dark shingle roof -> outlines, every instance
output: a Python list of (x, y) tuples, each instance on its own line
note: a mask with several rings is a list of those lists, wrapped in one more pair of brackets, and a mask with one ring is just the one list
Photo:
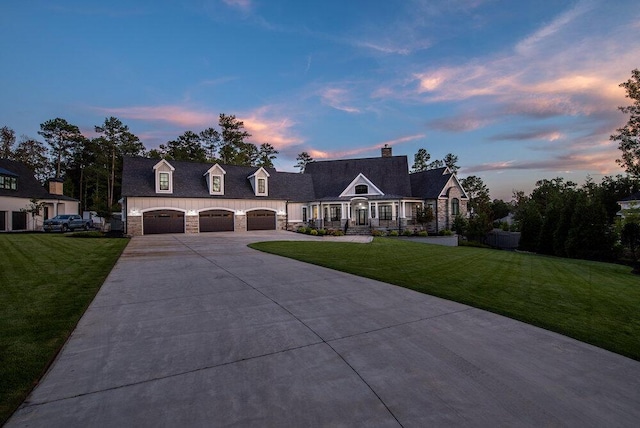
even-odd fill
[[(173, 173), (173, 193), (162, 197), (173, 197), (233, 199), (274, 199), (303, 201), (313, 199), (313, 184), (310, 177), (303, 174), (278, 172), (274, 169), (268, 168), (264, 169), (269, 173), (269, 195), (265, 197), (256, 197), (247, 177), (256, 172), (260, 168), (231, 165), (220, 165), (225, 171), (225, 194), (220, 196), (216, 195), (210, 195), (204, 174), (215, 164), (179, 161), (167, 161), (176, 169)], [(125, 157), (123, 166), (122, 195), (131, 197), (158, 196), (155, 190), (155, 179), (153, 167), (160, 161), (156, 159)]]
[(316, 199), (335, 198), (361, 173), (367, 178), (386, 195), (411, 197), (411, 188), (408, 173), (408, 165), (406, 156), (394, 156), (392, 157), (385, 157), (322, 161), (311, 162), (306, 165), (304, 175), (312, 175)]
[(17, 177), (18, 183), (16, 190), (0, 189), (0, 196), (8, 196), (24, 198), (71, 200), (76, 200), (66, 196), (50, 194), (35, 178), (33, 172), (24, 164), (16, 161), (5, 159), (0, 159), (0, 170), (3, 175), (9, 175)]
[(439, 168), (410, 174), (410, 178), (412, 193), (413, 197), (418, 197), (424, 199), (437, 199), (453, 174), (446, 172), (446, 167), (442, 168)]
[[(410, 197), (425, 199), (437, 199), (452, 175), (443, 168), (409, 174), (406, 156), (384, 157), (312, 162), (306, 165), (304, 174), (279, 172), (274, 169), (266, 169), (269, 174), (269, 196), (265, 198), (294, 201), (337, 200), (342, 192), (361, 173), (384, 193), (384, 199)], [(179, 161), (167, 161), (176, 169), (173, 173), (173, 193), (160, 195), (164, 197), (174, 197), (226, 199), (265, 199), (256, 196), (247, 177), (256, 172), (259, 168), (233, 165), (220, 165), (225, 171), (225, 195), (210, 195), (204, 175), (214, 164)], [(153, 168), (160, 160), (135, 157), (124, 157), (122, 185), (122, 197), (151, 197), (160, 196), (155, 191), (155, 177)], [(369, 199), (380, 199), (370, 195)]]
[(635, 193), (620, 200), (623, 201), (633, 201), (640, 200), (640, 192), (636, 192), (638, 193)]

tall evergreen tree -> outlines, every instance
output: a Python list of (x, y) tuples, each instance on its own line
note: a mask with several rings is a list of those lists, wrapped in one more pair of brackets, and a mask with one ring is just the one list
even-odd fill
[(83, 137), (78, 127), (69, 123), (64, 119), (60, 118), (56, 118), (40, 124), (40, 131), (37, 133), (42, 136), (50, 147), (51, 152), (54, 159), (55, 171), (55, 177), (60, 178), (62, 173), (70, 159), (71, 154), (75, 146), (82, 141)]

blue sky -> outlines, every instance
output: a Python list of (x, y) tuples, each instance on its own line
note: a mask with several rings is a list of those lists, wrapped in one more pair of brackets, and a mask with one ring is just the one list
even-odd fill
[(280, 152), (275, 166), (282, 171), (295, 171), (295, 155), (306, 150), (316, 159), (379, 156), (381, 145), (391, 144), (395, 155), (407, 155), (411, 164), (417, 149), (426, 148), (435, 160), (453, 152), (459, 157), (460, 176), (479, 175), (489, 187), (494, 198), (509, 199), (514, 189), (530, 191), (538, 179), (562, 176), (582, 184), (589, 174), (595, 179), (624, 172), (614, 163), (620, 152), (607, 137), (627, 120), (616, 108), (629, 103), (620, 87), (640, 65), (640, 3), (636, 0), (523, 1), (475, 0), (337, 1), (329, 0), (69, 1), (8, 0), (0, 3), (0, 125), (10, 126), (18, 134), (36, 138), (40, 123), (59, 116), (80, 127), (87, 137), (108, 116), (117, 116), (151, 149), (189, 130), (197, 132), (216, 124), (219, 113), (234, 114), (244, 122), (255, 144), (272, 143)]

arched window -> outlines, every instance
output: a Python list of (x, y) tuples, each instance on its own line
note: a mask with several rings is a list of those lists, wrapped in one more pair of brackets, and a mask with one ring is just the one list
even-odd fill
[(368, 194), (368, 186), (366, 185), (360, 184), (362, 185), (356, 185), (355, 188), (355, 194)]
[(459, 215), (460, 213), (459, 201), (457, 198), (453, 198), (451, 202), (451, 211), (452, 215)]

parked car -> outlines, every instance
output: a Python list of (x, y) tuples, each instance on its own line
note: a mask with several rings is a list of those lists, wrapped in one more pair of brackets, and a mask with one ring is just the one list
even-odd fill
[(92, 226), (92, 221), (84, 219), (79, 215), (65, 214), (58, 215), (50, 219), (45, 220), (43, 227), (45, 232), (48, 232), (58, 230), (62, 232), (71, 231), (78, 229), (89, 230)]

